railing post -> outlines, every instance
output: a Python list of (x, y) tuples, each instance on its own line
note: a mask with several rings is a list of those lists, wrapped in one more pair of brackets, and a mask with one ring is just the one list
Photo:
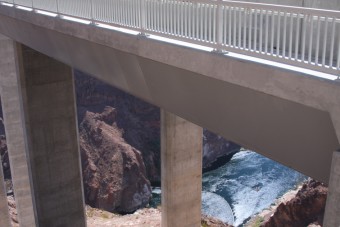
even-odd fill
[(91, 20), (90, 24), (93, 25), (97, 25), (95, 24), (94, 13), (93, 6), (93, 2), (94, 1), (90, 0), (90, 20)]
[(140, 2), (140, 19), (139, 17), (140, 21), (140, 34), (138, 35), (142, 36), (146, 36), (145, 29), (146, 31), (146, 4), (145, 6), (146, 0), (139, 0)]
[(216, 2), (217, 6), (216, 19), (216, 40), (216, 47), (214, 50), (214, 52), (219, 53), (225, 53), (223, 50), (223, 8), (222, 4), (223, 0), (217, 0)]

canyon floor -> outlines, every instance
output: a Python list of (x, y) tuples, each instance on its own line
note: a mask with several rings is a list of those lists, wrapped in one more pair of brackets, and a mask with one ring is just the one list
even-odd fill
[[(141, 209), (132, 214), (126, 215), (119, 215), (86, 206), (87, 224), (88, 227), (113, 227), (111, 226), (118, 227), (161, 227), (161, 213), (160, 209), (151, 208), (147, 208)], [(207, 227), (232, 227), (218, 220), (208, 216), (203, 215), (201, 220), (202, 226)]]

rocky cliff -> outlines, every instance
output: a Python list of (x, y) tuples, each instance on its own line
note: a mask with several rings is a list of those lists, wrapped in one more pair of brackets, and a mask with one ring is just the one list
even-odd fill
[(300, 227), (307, 226), (311, 224), (322, 225), (323, 217), (327, 196), (328, 188), (323, 184), (314, 180), (310, 180), (303, 185), (294, 198), (285, 203), (281, 203), (276, 209), (275, 213), (266, 221), (260, 227), (275, 227), (279, 226)]
[(102, 113), (98, 113), (86, 112), (84, 118), (79, 127), (79, 138), (82, 163), (85, 196), (87, 204), (110, 211), (121, 212), (132, 212), (147, 205), (151, 196), (151, 190), (150, 183), (146, 177), (146, 172), (141, 153), (136, 149), (128, 144), (122, 137), (122, 130), (117, 127), (116, 122), (117, 111), (111, 107), (106, 107)]

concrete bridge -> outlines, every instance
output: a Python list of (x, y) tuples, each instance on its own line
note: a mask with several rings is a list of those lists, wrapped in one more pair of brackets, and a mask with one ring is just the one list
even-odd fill
[[(126, 0), (99, 1), (94, 5), (92, 1), (40, 0), (1, 1), (0, 10), (0, 67), (0, 91), (20, 226), (86, 226), (77, 132), (72, 68), (77, 68), (163, 109), (161, 119), (162, 133), (162, 226), (199, 226), (201, 211), (201, 192), (202, 126), (224, 137), (325, 183), (330, 183), (324, 227), (340, 226), (340, 152), (340, 84), (339, 80), (340, 58), (340, 11), (228, 1)], [(0, 226), (9, 226), (5, 192), (0, 189)], [(320, 8), (326, 8), (332, 4), (340, 10), (340, 3), (322, 0)]]

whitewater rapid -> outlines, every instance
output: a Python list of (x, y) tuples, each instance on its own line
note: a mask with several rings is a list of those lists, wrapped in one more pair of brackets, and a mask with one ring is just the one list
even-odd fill
[[(276, 200), (289, 190), (296, 188), (296, 186), (307, 178), (300, 173), (286, 167), (254, 152), (247, 150), (238, 152), (227, 164), (217, 169), (204, 174), (202, 182), (203, 189), (202, 194), (202, 213), (210, 215), (235, 226), (240, 226), (246, 222), (249, 218), (266, 208), (270, 207)], [(156, 206), (160, 204), (160, 198), (161, 192), (160, 188), (154, 188), (153, 193), (152, 206)]]

